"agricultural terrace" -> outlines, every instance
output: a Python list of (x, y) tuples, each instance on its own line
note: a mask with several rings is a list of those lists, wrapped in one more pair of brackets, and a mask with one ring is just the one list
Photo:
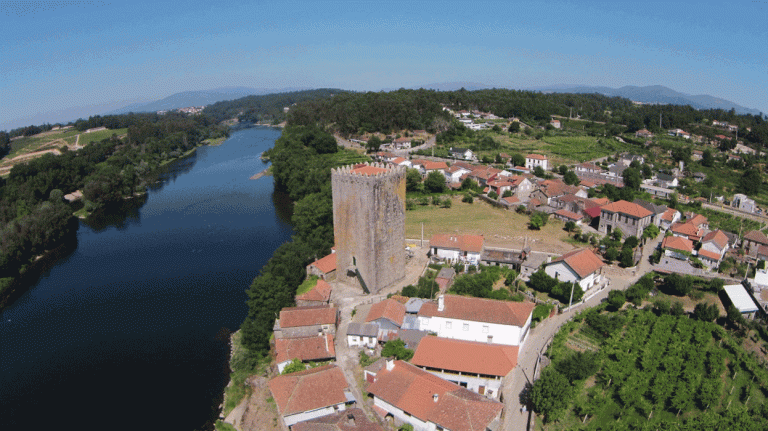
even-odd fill
[(11, 151), (0, 162), (0, 176), (7, 175), (15, 164), (22, 163), (49, 153), (56, 155), (61, 154), (62, 146), (74, 151), (76, 145), (80, 147), (109, 138), (114, 134), (120, 137), (127, 133), (127, 128), (99, 131), (88, 133), (80, 132), (73, 128), (69, 129), (43, 132), (35, 135), (16, 139), (11, 142)]
[(564, 253), (575, 248), (564, 229), (564, 223), (557, 220), (550, 220), (539, 230), (528, 230), (529, 216), (493, 206), (479, 199), (470, 204), (461, 201), (461, 195), (451, 196), (452, 204), (450, 208), (431, 205), (415, 205), (414, 209), (406, 211), (406, 239), (420, 239), (423, 225), (424, 231), (424, 239), (428, 242), (432, 235), (440, 233), (474, 234), (484, 235), (486, 246), (491, 246), (520, 249), (524, 246), (526, 237), (533, 250), (555, 253)]
[(629, 309), (614, 313), (601, 313), (602, 306), (585, 311), (564, 326), (555, 337), (548, 352), (552, 363), (544, 369), (531, 394), (531, 398), (545, 418), (544, 430), (586, 429), (668, 429), (665, 424), (676, 422), (681, 425), (678, 429), (767, 429), (768, 425), (768, 372), (755, 356), (746, 352), (737, 339), (722, 327), (714, 323), (657, 311)]

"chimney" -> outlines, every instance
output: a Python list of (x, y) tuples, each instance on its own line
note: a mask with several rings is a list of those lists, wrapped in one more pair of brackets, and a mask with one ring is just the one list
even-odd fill
[(436, 392), (434, 395), (433, 393), (432, 399), (433, 397), (433, 402), (438, 402), (439, 396)]
[(355, 418), (353, 414), (348, 414), (347, 417), (347, 425), (353, 427), (355, 426)]
[(444, 300), (444, 295), (440, 295), (439, 297), (438, 295), (438, 311), (442, 312), (442, 310), (443, 312), (445, 307)]
[(393, 370), (395, 365), (394, 362), (394, 357), (390, 358), (387, 358), (386, 361), (386, 367), (387, 371), (389, 371)]

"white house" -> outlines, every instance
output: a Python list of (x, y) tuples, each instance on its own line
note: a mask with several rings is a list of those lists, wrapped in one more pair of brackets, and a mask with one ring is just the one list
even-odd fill
[(590, 250), (586, 249), (582, 249), (572, 251), (563, 255), (559, 258), (545, 265), (545, 272), (550, 276), (562, 282), (569, 282), (576, 283), (585, 291), (591, 287), (600, 283), (603, 279), (600, 269), (605, 265), (601, 259)]
[(675, 209), (669, 207), (666, 212), (660, 217), (660, 222), (659, 227), (665, 230), (670, 229), (672, 225), (678, 222), (681, 218), (681, 213)]
[(460, 385), (472, 391), (490, 398), (498, 398), (504, 377), (516, 366), (519, 347), (442, 338), (433, 336), (426, 336), (421, 341), (411, 361), (415, 365), (441, 378)]
[(363, 324), (355, 322), (351, 322), (348, 326), (347, 331), (347, 343), (349, 347), (365, 347), (372, 349), (376, 347), (378, 342), (378, 337), (379, 327), (375, 324)]
[(437, 430), (468, 431), (487, 430), (494, 421), (499, 421), (503, 407), (501, 403), (490, 399), (434, 375), (406, 362), (388, 360), (385, 367), (378, 372), (373, 383), (367, 388), (367, 392), (373, 396), (375, 411), (384, 418), (391, 418), (396, 426), (406, 423), (413, 425), (414, 431), (433, 431)]
[(348, 405), (354, 404), (356, 400), (349, 389), (349, 386), (342, 370), (335, 365), (331, 364), (298, 372), (278, 376), (269, 381), (268, 385), (277, 406), (279, 414), (287, 428), (296, 423), (319, 417), (328, 415), (340, 410), (346, 410)]
[(527, 336), (535, 304), (526, 302), (522, 303), (451, 295), (439, 295), (437, 303), (433, 302), (426, 303), (420, 308), (418, 315), (419, 330), (437, 334), (438, 337), (515, 346), (522, 346)]
[(471, 170), (465, 168), (454, 164), (445, 170), (446, 181), (452, 183), (458, 183), (461, 181), (461, 177), (466, 174), (470, 174)]
[(525, 167), (532, 170), (537, 166), (541, 166), (543, 170), (547, 171), (548, 165), (548, 160), (546, 156), (537, 154), (528, 154), (525, 159)]
[(717, 267), (728, 249), (728, 238), (721, 230), (717, 230), (704, 235), (701, 240), (701, 246), (698, 252), (700, 260), (709, 267)]
[(452, 263), (456, 263), (460, 262), (466, 264), (477, 265), (480, 259), (484, 246), (484, 237), (481, 235), (465, 235), (435, 234), (430, 240), (430, 248), (432, 255)]
[(749, 198), (743, 194), (735, 194), (732, 201), (732, 207), (738, 208), (741, 211), (752, 213), (755, 212), (756, 205), (754, 200)]
[(473, 160), (474, 155), (472, 150), (463, 148), (458, 148), (451, 147), (450, 150), (452, 156), (457, 159), (469, 160)]

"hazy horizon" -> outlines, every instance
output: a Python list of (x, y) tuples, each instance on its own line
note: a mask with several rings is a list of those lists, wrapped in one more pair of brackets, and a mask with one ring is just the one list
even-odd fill
[(307, 2), (303, 1), (213, 5), (195, 0), (183, 5), (160, 1), (119, 4), (91, 2), (0, 2), (3, 38), (0, 91), (0, 130), (41, 123), (74, 120), (139, 102), (159, 100), (175, 93), (230, 87), (275, 88), (297, 87), (376, 91), (386, 88), (408, 88), (448, 82), (471, 82), (516, 89), (570, 85), (612, 87), (662, 85), (682, 93), (722, 98), (751, 109), (768, 112), (768, 54), (760, 40), (768, 40), (768, 2), (726, 4), (715, 2), (629, 3), (617, 2), (528, 2), (520, 5), (503, 2)]

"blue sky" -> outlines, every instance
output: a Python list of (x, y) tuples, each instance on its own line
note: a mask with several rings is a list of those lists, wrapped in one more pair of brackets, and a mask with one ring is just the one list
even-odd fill
[(262, 88), (325, 87), (373, 91), (446, 82), (466, 81), (511, 88), (525, 88), (563, 84), (621, 86), (663, 85), (688, 94), (708, 94), (768, 113), (768, 1), (718, 2), (627, 2), (549, 1), (545, 2), (423, 1), (356, 1), (218, 2), (0, 1), (0, 130), (100, 113), (138, 101), (157, 100), (177, 92), (235, 86)]

